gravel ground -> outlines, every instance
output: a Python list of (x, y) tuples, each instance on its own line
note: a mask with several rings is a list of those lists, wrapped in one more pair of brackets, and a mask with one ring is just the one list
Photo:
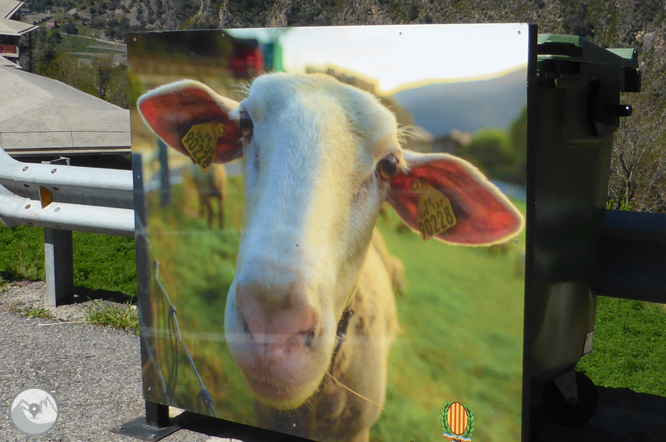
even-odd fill
[[(43, 307), (45, 284), (41, 282), (18, 282), (0, 290), (0, 410), (9, 410), (9, 403), (18, 392), (27, 387), (40, 387), (49, 390), (58, 402), (60, 414), (57, 424), (48, 434), (38, 438), (28, 438), (17, 431), (11, 423), (8, 414), (0, 417), (0, 442), (33, 440), (46, 441), (123, 441), (128, 442), (138, 440), (109, 432), (110, 428), (135, 419), (145, 413), (142, 397), (139, 338), (133, 333), (85, 324), (85, 310), (91, 306), (91, 301), (60, 307), (53, 312), (57, 319), (28, 318), (18, 315), (21, 311)], [(666, 441), (666, 398), (638, 393), (625, 389), (598, 388), (599, 406), (595, 415), (589, 422), (577, 427), (567, 427), (554, 424), (537, 409), (534, 413), (532, 441), (545, 442), (662, 442)], [(168, 441), (231, 441), (185, 430), (181, 430), (161, 440)]]
[[(12, 426), (8, 413), (0, 415), (0, 441), (25, 441), (29, 440), (69, 442), (118, 441), (128, 442), (138, 440), (109, 432), (110, 428), (135, 419), (145, 413), (141, 387), (141, 368), (139, 338), (135, 334), (110, 328), (61, 321), (82, 321), (89, 303), (58, 307), (55, 314), (60, 320), (22, 317), (15, 312), (31, 308), (41, 307), (46, 285), (42, 282), (15, 283), (0, 295), (0, 410), (8, 410), (13, 397), (26, 387), (39, 387), (50, 391), (59, 405), (59, 418), (53, 430), (40, 437), (27, 438)], [(180, 430), (162, 441), (220, 441), (224, 440), (184, 430)]]

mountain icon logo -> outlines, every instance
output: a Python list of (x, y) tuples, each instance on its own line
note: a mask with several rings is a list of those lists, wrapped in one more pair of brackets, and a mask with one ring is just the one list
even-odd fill
[(28, 435), (39, 435), (44, 434), (52, 429), (57, 421), (58, 417), (58, 406), (53, 396), (46, 391), (38, 388), (28, 388), (19, 392), (12, 401), (9, 414), (13, 425), (21, 432)]

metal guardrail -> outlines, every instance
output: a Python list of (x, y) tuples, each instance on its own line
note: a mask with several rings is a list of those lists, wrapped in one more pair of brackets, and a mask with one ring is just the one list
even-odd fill
[(47, 293), (46, 302), (48, 306), (56, 306), (70, 301), (73, 296), (73, 253), (72, 230), (118, 236), (134, 237), (135, 226), (133, 204), (133, 177), (131, 171), (70, 166), (57, 164), (41, 164), (25, 163), (14, 160), (0, 146), (0, 222), (6, 227), (25, 225), (44, 228)]
[(614, 211), (607, 210), (605, 214), (605, 224), (598, 255), (597, 271), (591, 285), (592, 292), (598, 295), (660, 303), (666, 303), (666, 215), (660, 214)]
[(132, 172), (128, 171), (47, 164), (22, 163), (13, 159), (0, 147), (0, 220), (6, 226), (26, 225), (65, 230), (73, 230), (119, 236), (134, 237), (133, 189)]

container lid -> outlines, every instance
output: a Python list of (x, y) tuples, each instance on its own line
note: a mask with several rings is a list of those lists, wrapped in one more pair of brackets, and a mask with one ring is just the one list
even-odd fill
[(541, 34), (538, 37), (538, 50), (539, 60), (557, 60), (578, 61), (586, 63), (619, 67), (638, 68), (638, 63), (637, 50), (630, 48), (604, 49), (581, 37), (569, 35)]
[(568, 35), (540, 34), (538, 38), (537, 52), (538, 56), (537, 75), (550, 85), (559, 88), (580, 88), (592, 81), (609, 82), (616, 82), (620, 84), (620, 90), (626, 92), (639, 92), (641, 87), (641, 75), (638, 66), (637, 51), (631, 48), (623, 49), (604, 49), (581, 37)]

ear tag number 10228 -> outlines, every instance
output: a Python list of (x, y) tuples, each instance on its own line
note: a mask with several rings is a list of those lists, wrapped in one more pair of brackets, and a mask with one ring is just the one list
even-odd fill
[(211, 122), (199, 124), (192, 126), (182, 140), (183, 145), (194, 163), (198, 164), (202, 170), (206, 170), (211, 165), (217, 154), (217, 142), (218, 138), (223, 136), (225, 131), (225, 127), (222, 123), (211, 121)]
[(454, 214), (450, 201), (446, 196), (431, 186), (427, 181), (419, 179), (414, 179), (411, 185), (413, 190), (418, 193), (418, 203), (417, 222), (419, 230), (423, 240), (427, 240), (442, 233), (456, 225), (457, 221)]

